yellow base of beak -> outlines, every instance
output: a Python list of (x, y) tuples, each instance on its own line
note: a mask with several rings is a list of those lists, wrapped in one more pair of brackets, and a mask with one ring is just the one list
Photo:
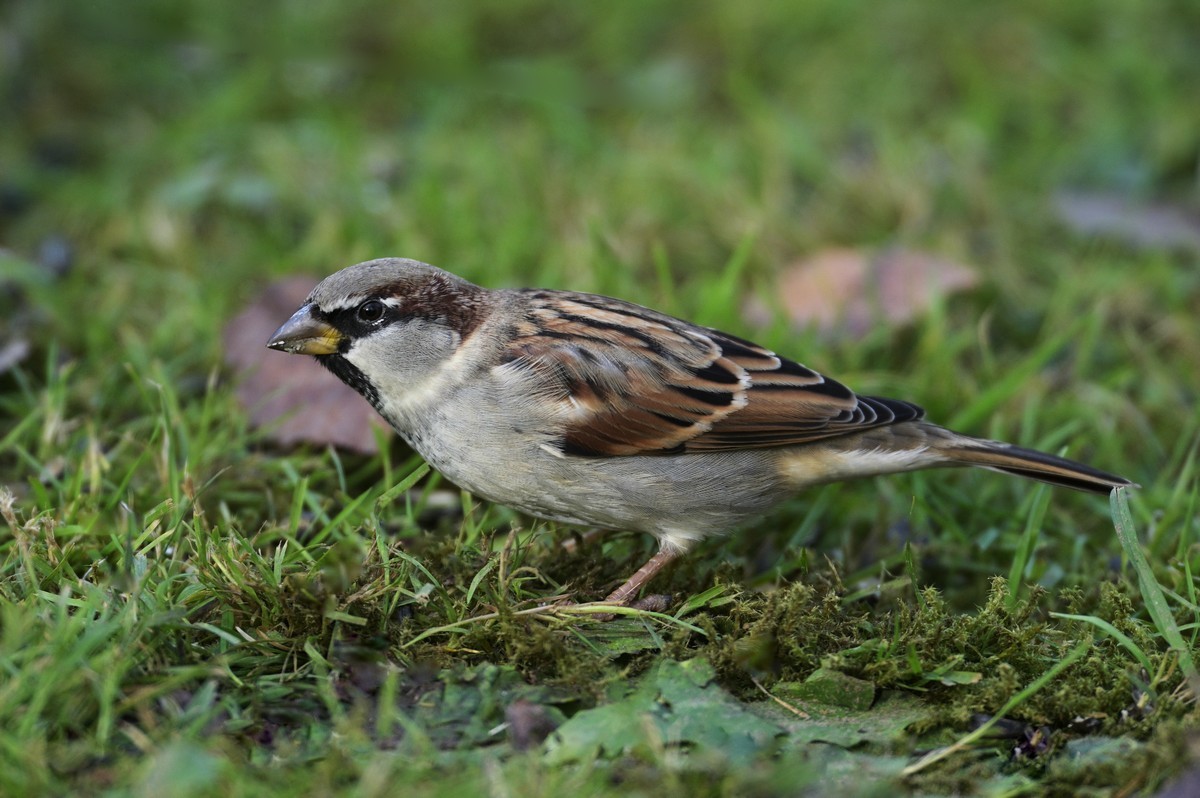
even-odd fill
[(306, 305), (301, 308), (273, 334), (267, 343), (268, 347), (293, 354), (324, 355), (336, 353), (344, 337), (339, 331), (326, 323), (313, 317), (311, 305)]

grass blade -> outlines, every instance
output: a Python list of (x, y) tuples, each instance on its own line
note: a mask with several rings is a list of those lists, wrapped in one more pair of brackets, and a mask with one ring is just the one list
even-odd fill
[(1153, 673), (1154, 669), (1149, 658), (1132, 639), (1117, 629), (1110, 623), (1101, 618), (1094, 616), (1051, 612), (1050, 616), (1055, 618), (1085, 622), (1094, 626), (1117, 641), (1124, 648), (1131, 653), (1147, 673)]
[(1015, 554), (1009, 575), (1007, 605), (1010, 611), (1014, 609), (1018, 602), (1023, 580), (1037, 543), (1038, 537), (1049, 503), (1049, 491), (1047, 485), (1041, 483), (1037, 487), (1019, 546)]
[(1139, 588), (1148, 611), (1158, 631), (1177, 654), (1184, 673), (1195, 688), (1199, 679), (1191, 650), (1186, 644), (1171, 611), (1166, 598), (1143, 551), (1135, 529), (1124, 487), (1112, 490), (1110, 498), (1114, 524), (1117, 536), (1138, 577)]
[(985, 723), (951, 745), (931, 752), (902, 771), (905, 776), (913, 775), (970, 745), (987, 734), (993, 726), (1049, 683), (1086, 653), (1094, 643), (1090, 636), (1078, 644), (1061, 660), (1015, 695), (994, 715)]

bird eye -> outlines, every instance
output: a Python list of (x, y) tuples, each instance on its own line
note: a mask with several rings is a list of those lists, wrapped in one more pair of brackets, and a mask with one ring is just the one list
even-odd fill
[(357, 308), (357, 315), (359, 319), (364, 322), (371, 323), (376, 322), (383, 318), (385, 311), (385, 306), (381, 301), (373, 299), (364, 302)]

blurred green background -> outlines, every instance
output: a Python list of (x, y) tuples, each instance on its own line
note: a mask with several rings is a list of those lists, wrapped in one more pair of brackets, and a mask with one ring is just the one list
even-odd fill
[(88, 244), (82, 262), (170, 265), (175, 272), (212, 274), (221, 294), (263, 272), (332, 268), (368, 255), (397, 251), (482, 277), (603, 285), (612, 271), (648, 272), (657, 245), (682, 277), (718, 270), (743, 241), (751, 238), (750, 262), (765, 271), (813, 247), (835, 243), (920, 243), (982, 262), (1006, 280), (1062, 268), (1022, 249), (1022, 237), (1045, 236), (1047, 197), (1066, 186), (1099, 187), (1136, 196), (1194, 196), (1196, 173), (1194, 3), (1008, 3), (964, 6), (935, 3), (610, 3), (269, 3), (249, 12), (241, 4), (133, 1), (114, 8), (89, 3), (19, 2), (8, 4), (4, 44), (4, 189), (31, 207), (28, 215), (4, 217), (7, 246), (28, 250), (38, 233), (62, 232)]
[[(1159, 577), (1194, 612), (1196, 398), (1200, 390), (1200, 45), (1200, 3), (1108, 0), (857, 2), (307, 2), (7, 0), (0, 10), (0, 344), (23, 341), (31, 351), (18, 368), (0, 373), (0, 481), (15, 493), (17, 519), (73, 532), (64, 554), (42, 532), (18, 546), (15, 527), (2, 539), (8, 699), (0, 686), (0, 716), (22, 725), (0, 745), (18, 774), (62, 763), (55, 775), (12, 785), (190, 789), (172, 757), (227, 760), (225, 782), (198, 775), (194, 792), (249, 790), (227, 768), (256, 768), (276, 756), (301, 765), (281, 792), (348, 783), (373, 794), (356, 754), (315, 742), (290, 760), (262, 740), (260, 672), (229, 666), (243, 684), (213, 705), (260, 736), (209, 735), (213, 714), (172, 716), (149, 684), (193, 684), (205, 667), (241, 661), (203, 636), (182, 654), (167, 639), (119, 638), (145, 653), (114, 669), (116, 684), (75, 705), (106, 668), (95, 648), (70, 661), (60, 650), (75, 634), (50, 599), (116, 565), (150, 535), (200, 535), (204, 524), (180, 512), (203, 489), (213, 540), (270, 535), (303, 505), (335, 512), (360, 494), (376, 498), (399, 453), (331, 464), (329, 453), (267, 450), (247, 427), (223, 369), (224, 324), (275, 277), (299, 273), (317, 277), (363, 259), (396, 254), (432, 262), (486, 286), (537, 285), (610, 293), (756, 339), (867, 392), (911, 398), (965, 431), (1060, 450), (1143, 483), (1133, 508)], [(754, 536), (705, 546), (669, 585), (687, 594), (720, 578), (796, 579), (826, 556), (864, 596), (890, 571), (943, 589), (949, 606), (969, 614), (987, 599), (989, 574), (1011, 573), (1053, 590), (1076, 590), (1051, 608), (1095, 609), (1099, 582), (1120, 582), (1121, 559), (1103, 503), (1055, 491), (1047, 506), (1029, 485), (987, 474), (926, 474), (827, 489), (799, 499)], [(979, 270), (980, 287), (944, 301), (914, 324), (830, 337), (784, 323), (777, 278), (789, 264), (834, 247), (923, 251)], [(320, 659), (307, 653), (308, 630), (284, 625), (287, 590), (255, 599), (272, 610), (246, 622), (240, 592), (189, 593), (178, 537), (164, 574), (148, 577), (161, 617), (183, 618), (203, 604), (216, 627), (272, 629), (293, 653), (269, 666), (322, 695)], [(1117, 757), (1104, 785), (1157, 783), (1183, 755), (1172, 747), (1135, 764)], [(1117, 204), (1116, 215), (1071, 222), (1071, 196)], [(610, 580), (650, 549), (629, 543), (597, 578)], [(50, 661), (62, 666), (61, 708), (37, 686)], [(762, 300), (778, 319), (758, 329), (741, 314), (747, 296)], [(674, 781), (672, 789), (738, 793), (743, 781)], [(532, 793), (601, 784), (579, 774), (526, 787)], [(1030, 791), (1054, 789), (1053, 768), (1017, 779)], [(465, 532), (449, 557), (455, 569), (471, 563)], [(552, 546), (531, 557), (552, 575), (560, 565)], [(1142, 740), (1169, 732), (1149, 719), (1130, 734)], [(131, 520), (154, 507), (177, 526)], [(471, 770), (470, 785), (501, 783), (487, 770)], [(366, 533), (350, 522), (337, 535), (360, 543)], [(328, 553), (317, 545), (294, 556), (310, 564)], [(926, 606), (914, 590), (897, 599), (904, 607)], [(221, 564), (211, 579), (238, 583)], [(1187, 724), (1168, 728), (1178, 747)]]

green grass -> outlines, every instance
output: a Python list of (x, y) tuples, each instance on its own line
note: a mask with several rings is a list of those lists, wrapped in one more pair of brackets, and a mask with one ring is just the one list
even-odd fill
[[(1072, 234), (1052, 214), (1055, 193), (1075, 187), (1197, 208), (1195, 4), (1060, 3), (728, 4), (379, 3), (237, 4), (135, 0), (122, 6), (19, 0), (0, 13), (0, 345), (26, 339), (32, 354), (0, 382), (0, 794), (161, 795), (607, 794), (768, 795), (805, 788), (841, 794), (1119, 794), (1156, 788), (1188, 767), (1200, 624), (1196, 396), (1200, 388), (1200, 267), (1196, 251)], [(585, 608), (538, 606), (556, 596), (600, 597), (652, 552), (652, 542), (626, 533), (562, 548), (571, 531), (463, 497), (461, 515), (429, 499), (449, 486), (397, 443), (376, 456), (274, 448), (238, 408), (222, 356), (224, 324), (273, 277), (332, 270), (386, 253), (422, 258), (489, 286), (542, 285), (611, 293), (754, 338), (867, 392), (909, 398), (961, 430), (1067, 454), (1135, 479), (1143, 487), (1105, 502), (985, 472), (930, 472), (810, 490), (741, 535), (704, 543), (656, 584), (678, 600), (665, 614), (630, 611), (604, 624)], [(853, 337), (748, 327), (739, 310), (748, 294), (775, 303), (774, 276), (792, 261), (829, 246), (918, 249), (978, 266), (982, 287), (947, 300), (913, 325)], [(546, 742), (521, 740), (520, 711), (561, 730)], [(813, 699), (817, 677), (844, 676), (847, 693)], [(46, 265), (65, 241), (74, 261), (61, 277)]]

